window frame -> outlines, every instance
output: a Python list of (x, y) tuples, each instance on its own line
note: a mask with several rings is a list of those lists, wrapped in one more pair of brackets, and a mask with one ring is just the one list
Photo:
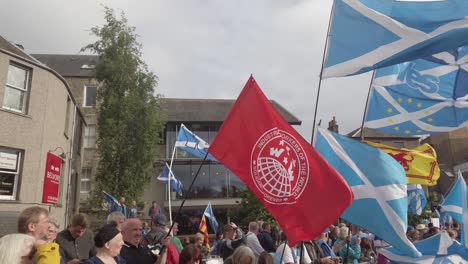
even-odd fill
[[(96, 134), (97, 125), (93, 124), (91, 125), (87, 125), (85, 129), (84, 136), (83, 148), (88, 149), (93, 149), (97, 148), (97, 132)], [(90, 129), (90, 128), (94, 128), (94, 144), (93, 146), (89, 146), (89, 138), (90, 138), (89, 134), (87, 134)]]
[[(82, 107), (87, 108), (95, 108), (97, 103), (97, 85), (86, 85), (84, 86), (83, 97), (83, 102)], [(96, 89), (96, 93), (95, 104), (93, 105), (87, 105), (87, 88), (89, 88), (90, 87), (94, 87)]]
[[(9, 64), (8, 69), (5, 85), (5, 90), (2, 103), (2, 108), (10, 111), (22, 114), (27, 114), (28, 110), (29, 97), (30, 91), (32, 71), (32, 69), (30, 68), (11, 61)], [(7, 93), (7, 89), (10, 89), (17, 90), (24, 93), (23, 100), (22, 110), (20, 110), (6, 106), (5, 105), (5, 97)], [(9, 74), (8, 74), (10, 67), (13, 67), (21, 69), (25, 71), (26, 73), (25, 82), (25, 86), (24, 88), (18, 87), (14, 85), (8, 83), (8, 78)]]
[[(82, 187), (82, 183), (84, 182), (88, 182), (91, 183), (92, 178), (92, 174), (93, 168), (91, 167), (82, 167), (80, 181), (80, 195), (89, 195), (91, 191), (91, 184), (88, 191), (83, 191)], [(89, 175), (87, 172), (86, 176), (88, 176), (87, 178), (83, 178), (84, 174), (85, 176), (84, 170), (89, 170)]]

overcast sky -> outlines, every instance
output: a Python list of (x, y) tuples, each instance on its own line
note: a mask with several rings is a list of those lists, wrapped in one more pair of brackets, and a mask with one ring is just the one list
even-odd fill
[[(63, 54), (79, 54), (80, 48), (94, 41), (89, 29), (94, 26), (103, 24), (104, 5), (125, 12), (130, 25), (134, 26), (143, 46), (143, 59), (159, 78), (158, 93), (170, 98), (194, 98), (235, 99), (252, 73), (267, 97), (277, 101), (304, 123), (296, 129), (310, 142), (317, 90), (325, 40), (332, 0), (199, 0), (95, 1), (89, 0), (71, 1), (55, 0), (27, 1), (3, 0), (0, 12), (0, 34), (14, 43), (21, 43), (29, 53)], [(335, 115), (342, 133), (347, 133), (361, 125), (370, 78), (370, 73), (358, 76), (323, 80), (321, 91), (317, 121), (321, 119), (324, 126)]]

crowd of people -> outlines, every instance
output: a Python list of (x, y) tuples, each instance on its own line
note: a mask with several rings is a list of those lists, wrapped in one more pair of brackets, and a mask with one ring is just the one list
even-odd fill
[[(343, 223), (329, 226), (315, 240), (302, 242), (291, 247), (284, 232), (274, 232), (271, 223), (259, 221), (249, 222), (245, 232), (234, 223), (224, 225), (211, 245), (206, 244), (205, 236), (201, 233), (193, 234), (194, 242), (182, 241), (178, 236), (178, 222), (170, 224), (164, 212), (154, 203), (147, 213), (151, 218), (151, 228), (147, 229), (139, 217), (131, 217), (121, 210), (113, 210), (107, 216), (106, 223), (94, 232), (90, 230), (91, 223), (87, 215), (80, 213), (73, 216), (68, 226), (60, 232), (57, 223), (50, 221), (47, 209), (40, 207), (30, 207), (21, 212), (17, 221), (19, 233), (6, 235), (0, 239), (0, 263), (74, 264), (78, 263), (97, 264), (155, 264), (199, 264), (205, 262), (235, 264), (299, 264), (376, 263), (377, 259), (375, 244), (377, 237), (355, 226), (350, 227)], [(427, 238), (438, 233), (439, 229), (430, 223), (408, 228), (408, 238), (413, 242)], [(458, 225), (444, 227), (452, 239), (456, 240), (460, 229)]]

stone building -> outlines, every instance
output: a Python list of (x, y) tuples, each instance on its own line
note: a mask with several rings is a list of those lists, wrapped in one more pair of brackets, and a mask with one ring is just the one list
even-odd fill
[[(79, 109), (68, 84), (57, 72), (43, 64), (25, 52), (19, 47), (0, 36), (0, 124), (0, 185), (0, 235), (16, 231), (16, 219), (19, 213), (27, 207), (39, 205), (48, 209), (52, 219), (56, 220), (61, 226), (65, 226), (69, 216), (78, 210), (79, 202), (79, 179), (78, 174), (81, 170), (82, 144), (82, 132), (86, 125), (83, 115)], [(58, 168), (45, 165), (50, 153), (58, 157)], [(52, 181), (57, 195), (44, 195), (44, 187)], [(53, 169), (57, 174), (53, 177), (46, 177), (47, 172)]]

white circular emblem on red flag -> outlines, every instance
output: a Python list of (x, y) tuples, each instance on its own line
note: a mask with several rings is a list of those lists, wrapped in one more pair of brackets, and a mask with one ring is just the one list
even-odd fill
[(251, 153), (251, 173), (254, 182), (257, 188), (263, 195), (265, 201), (274, 204), (294, 204), (303, 192), (308, 181), (309, 175), (309, 162), (305, 151), (299, 141), (289, 133), (277, 128), (273, 128), (263, 134), (257, 141)]

